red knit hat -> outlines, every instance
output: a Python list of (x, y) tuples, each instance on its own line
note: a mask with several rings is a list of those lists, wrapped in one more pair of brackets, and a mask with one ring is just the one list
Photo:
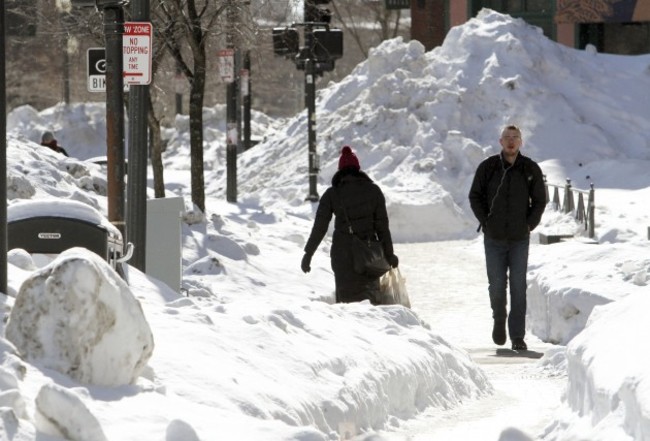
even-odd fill
[(345, 145), (341, 151), (341, 155), (339, 159), (338, 169), (340, 170), (344, 168), (351, 167), (357, 169), (355, 170), (360, 170), (360, 164), (358, 159), (356, 155), (352, 151), (350, 146)]

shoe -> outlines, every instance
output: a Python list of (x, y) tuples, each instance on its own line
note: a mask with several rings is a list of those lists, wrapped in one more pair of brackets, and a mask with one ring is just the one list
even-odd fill
[(506, 340), (506, 319), (494, 319), (494, 324), (492, 334), (492, 338), (494, 343), (501, 346), (505, 344)]
[(512, 340), (512, 349), (518, 351), (523, 351), (527, 350), (527, 345), (524, 340), (523, 338), (516, 338)]

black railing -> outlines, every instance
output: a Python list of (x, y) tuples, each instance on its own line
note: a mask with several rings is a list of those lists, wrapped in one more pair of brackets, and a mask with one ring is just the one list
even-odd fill
[[(590, 184), (590, 190), (585, 190), (577, 189), (572, 187), (571, 180), (567, 178), (564, 186), (548, 183), (545, 175), (544, 178), (546, 193), (546, 203), (552, 202), (553, 209), (567, 213), (572, 213), (577, 221), (584, 224), (586, 230), (589, 238), (595, 238), (595, 192), (593, 183)], [(549, 195), (549, 188), (553, 187), (553, 197), (551, 201)], [(563, 194), (562, 202), (560, 205), (560, 191), (562, 188)], [(587, 198), (587, 204), (585, 207), (585, 194)], [(575, 205), (575, 196), (577, 196), (577, 206)]]

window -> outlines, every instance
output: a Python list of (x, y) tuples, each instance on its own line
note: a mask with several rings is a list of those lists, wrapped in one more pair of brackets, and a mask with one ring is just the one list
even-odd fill
[(555, 1), (549, 0), (472, 0), (472, 12), (474, 16), (482, 8), (489, 8), (502, 13), (508, 14), (514, 17), (521, 18), (533, 25), (541, 28), (546, 36), (552, 39), (555, 39), (555, 24), (553, 20), (555, 12)]

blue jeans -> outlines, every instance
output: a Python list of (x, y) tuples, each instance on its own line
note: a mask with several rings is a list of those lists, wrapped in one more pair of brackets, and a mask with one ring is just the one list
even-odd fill
[[(527, 283), (526, 279), (529, 248), (529, 238), (517, 241), (495, 240), (484, 236), (484, 244), (486, 260), (486, 265), (489, 287), (489, 296), (494, 319), (508, 319), (508, 327), (510, 340), (525, 337), (526, 299)], [(508, 279), (510, 283), (510, 297), (511, 305), (509, 316), (507, 310), (507, 292)]]

